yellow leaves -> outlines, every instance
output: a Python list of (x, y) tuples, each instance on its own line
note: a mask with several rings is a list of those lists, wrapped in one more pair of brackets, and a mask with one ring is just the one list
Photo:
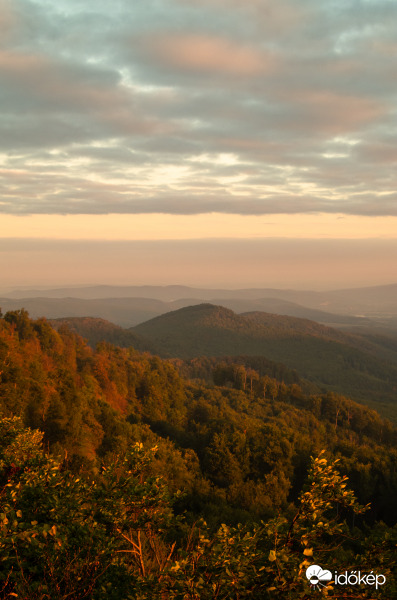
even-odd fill
[(312, 563), (312, 561), (308, 561), (306, 558), (302, 563), (300, 563), (299, 567), (300, 571), (300, 575), (302, 571), (307, 569)]
[(269, 553), (268, 560), (272, 562), (276, 560), (277, 556), (276, 558), (276, 552), (273, 550), (272, 549)]

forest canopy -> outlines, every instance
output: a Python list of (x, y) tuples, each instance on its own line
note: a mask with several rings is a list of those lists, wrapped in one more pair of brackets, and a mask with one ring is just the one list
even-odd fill
[[(188, 361), (164, 360), (149, 354), (100, 342), (95, 350), (65, 327), (56, 332), (45, 319), (31, 320), (25, 310), (8, 312), (0, 319), (1, 503), (4, 597), (55, 598), (155, 598), (166, 590), (170, 598), (218, 597), (303, 598), (308, 591), (303, 565), (306, 559), (327, 562), (327, 568), (367, 568), (388, 573), (395, 547), (396, 431), (392, 424), (370, 409), (336, 393), (322, 392), (266, 361), (199, 358)], [(121, 586), (114, 597), (109, 593), (116, 583)], [(45, 557), (39, 569), (36, 564), (39, 555)], [(83, 572), (91, 573), (89, 587)], [(81, 591), (71, 590), (81, 580)]]

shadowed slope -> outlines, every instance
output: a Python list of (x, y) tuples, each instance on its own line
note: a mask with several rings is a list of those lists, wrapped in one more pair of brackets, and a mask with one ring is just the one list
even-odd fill
[(162, 356), (188, 358), (204, 355), (209, 356), (242, 355), (262, 355), (274, 361), (281, 362), (298, 371), (300, 375), (328, 388), (349, 394), (356, 398), (392, 403), (395, 395), (394, 388), (397, 384), (397, 366), (377, 358), (378, 347), (359, 336), (344, 333), (308, 320), (258, 312), (239, 315), (228, 309), (208, 304), (201, 304), (165, 314), (131, 329), (135, 333), (151, 340)]

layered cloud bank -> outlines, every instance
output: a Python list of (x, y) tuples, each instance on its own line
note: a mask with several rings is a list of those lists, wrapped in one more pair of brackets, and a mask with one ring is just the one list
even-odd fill
[(396, 146), (396, 107), (395, 60), (397, 48), (396, 3), (388, 0), (321, 3), (310, 0), (255, 1), (221, 0), (169, 0), (132, 3), (125, 0), (110, 3), (70, 0), (0, 0), (0, 212), (18, 215), (45, 214), (169, 213), (185, 215), (212, 212), (249, 215), (316, 212), (355, 215), (397, 215)]

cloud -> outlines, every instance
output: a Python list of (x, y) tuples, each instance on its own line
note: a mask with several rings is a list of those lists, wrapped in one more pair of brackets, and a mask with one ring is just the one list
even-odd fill
[(395, 142), (391, 133), (396, 128), (394, 63), (389, 51), (397, 46), (393, 17), (397, 7), (390, 1), (321, 4), (312, 0), (283, 0), (276, 3), (265, 0), (164, 1), (156, 0), (133, 4), (120, 0), (110, 6), (89, 0), (85, 2), (34, 0), (0, 0), (0, 25), (7, 33), (0, 42), (0, 212), (19, 214), (72, 213), (105, 214), (109, 212), (191, 214), (214, 211), (243, 214), (327, 212), (353, 214), (396, 214)]
[(252, 47), (241, 45), (219, 36), (215, 36), (192, 34), (188, 35), (182, 34), (161, 35), (149, 40), (144, 44), (151, 58), (164, 66), (180, 69), (191, 76), (202, 73), (207, 74), (214, 74), (222, 76), (259, 76), (272, 68), (273, 59)]
[(120, 84), (120, 75), (112, 70), (60, 61), (55, 62), (50, 57), (12, 52), (0, 52), (0, 76), (6, 89), (4, 106), (10, 110), (16, 101), (20, 109), (30, 110), (41, 117), (41, 126), (45, 125), (46, 113), (53, 117), (58, 115), (59, 121), (64, 120), (66, 115), (72, 126), (76, 119), (86, 116), (91, 120), (99, 120), (107, 135), (118, 133), (136, 133), (149, 134), (153, 132), (153, 122), (144, 115), (140, 114), (132, 95), (126, 92)]
[(16, 20), (12, 10), (12, 6), (9, 0), (0, 0), (0, 46), (5, 45), (10, 38), (11, 34), (11, 31), (14, 27)]
[(288, 118), (284, 125), (292, 129), (309, 132), (315, 136), (336, 136), (354, 132), (361, 129), (363, 125), (371, 123), (385, 113), (385, 109), (381, 103), (368, 98), (326, 91), (311, 90), (294, 95), (293, 103), (288, 114)]

